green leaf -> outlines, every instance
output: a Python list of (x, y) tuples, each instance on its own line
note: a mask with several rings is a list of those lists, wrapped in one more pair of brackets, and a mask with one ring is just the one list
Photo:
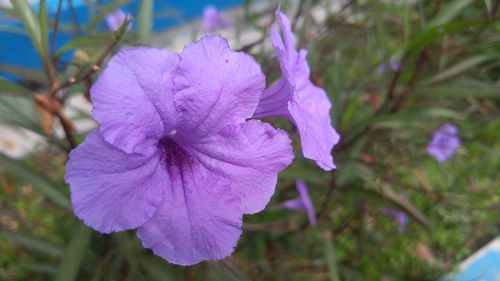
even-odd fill
[(146, 45), (150, 44), (151, 40), (152, 26), (153, 0), (141, 0), (141, 2), (138, 19), (138, 27), (139, 39), (138, 37), (139, 44)]
[(38, 18), (40, 30), (41, 43), (41, 47), (43, 51), (43, 55), (47, 61), (48, 63), (48, 52), (49, 48), (48, 41), (48, 30), (49, 26), (48, 23), (48, 19), (46, 5), (46, 0), (41, 0), (39, 4), (39, 13)]
[(14, 83), (2, 78), (0, 78), (0, 95), (3, 94), (10, 94), (26, 96), (30, 96), (30, 91), (27, 89), (15, 83)]
[(328, 271), (328, 276), (330, 281), (340, 281), (337, 260), (334, 247), (332, 240), (332, 236), (331, 232), (328, 231), (321, 234), (323, 242), (324, 242), (325, 258), (326, 263)]
[(13, 6), (17, 16), (21, 19), (28, 33), (35, 48), (38, 52), (40, 56), (43, 56), (44, 52), (43, 44), (42, 39), (42, 33), (40, 28), (39, 21), (30, 5), (27, 0), (10, 0)]
[(104, 46), (110, 43), (113, 39), (114, 33), (110, 32), (102, 32), (104, 33), (93, 34), (95, 35), (79, 36), (74, 38), (67, 43), (59, 49), (56, 56), (60, 56), (63, 53), (73, 49), (86, 49), (100, 47)]
[(415, 90), (415, 95), (420, 96), (440, 98), (463, 98), (467, 97), (488, 98), (488, 97), (495, 98), (500, 98), (500, 85), (492, 83), (488, 83), (471, 79), (456, 79), (458, 80), (453, 80), (443, 83), (438, 86), (424, 86), (420, 87)]
[(471, 3), (474, 1), (472, 0), (457, 0), (453, 1), (447, 1), (447, 4), (443, 6), (440, 10), (440, 13), (433, 18), (429, 23), (428, 27), (433, 27), (445, 24), (449, 22), (464, 9)]
[(71, 209), (69, 201), (67, 197), (57, 189), (56, 185), (44, 176), (31, 168), (22, 161), (15, 159), (13, 159), (8, 156), (4, 154), (0, 153), (0, 165), (6, 172), (22, 181), (29, 183), (50, 201), (63, 208), (69, 210)]
[(421, 83), (424, 85), (427, 85), (437, 83), (455, 76), (461, 74), (474, 67), (490, 59), (490, 57), (486, 55), (479, 55), (466, 59), (458, 63), (439, 73), (433, 77)]
[(417, 209), (409, 202), (403, 199), (387, 185), (382, 185), (380, 189), (376, 189), (384, 198), (389, 200), (395, 205), (404, 211), (412, 217), (418, 222), (422, 225), (426, 227), (430, 227), (430, 224), (427, 218)]
[(37, 238), (16, 233), (4, 230), (0, 230), (0, 239), (4, 239), (16, 244), (26, 247), (26, 248), (40, 253), (45, 254), (52, 256), (61, 257), (64, 253), (64, 249), (60, 246), (50, 242)]
[(3, 71), (14, 75), (26, 81), (33, 81), (39, 83), (43, 85), (47, 84), (47, 80), (44, 72), (38, 69), (17, 66), (13, 65), (9, 65), (0, 63), (0, 71)]
[(478, 27), (483, 25), (489, 21), (482, 19), (480, 20), (466, 21), (452, 22), (439, 26), (434, 26), (425, 30), (417, 35), (415, 37), (405, 48), (407, 53), (418, 53), (424, 48), (431, 45), (442, 41), (443, 36), (468, 29), (474, 27)]
[(57, 274), (55, 278), (56, 281), (71, 281), (76, 280), (81, 265), (91, 239), (92, 230), (84, 225), (80, 224), (75, 230), (70, 240), (63, 257)]

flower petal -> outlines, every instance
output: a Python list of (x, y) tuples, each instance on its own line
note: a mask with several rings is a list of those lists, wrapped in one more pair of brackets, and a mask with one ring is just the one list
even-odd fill
[(163, 49), (147, 47), (138, 47), (122, 50), (112, 58), (91, 89), (91, 97), (94, 105), (93, 116), (100, 125), (100, 131), (106, 141), (128, 153), (136, 152), (148, 154), (147, 150), (151, 149), (164, 134), (164, 132), (173, 128), (175, 124), (175, 111), (173, 106), (172, 93), (173, 84), (172, 79), (173, 73), (177, 66), (179, 59), (178, 55)]
[(176, 108), (179, 112), (179, 127), (195, 138), (216, 132), (227, 124), (237, 122), (241, 123), (247, 118), (251, 117), (255, 110), (261, 94), (265, 86), (265, 78), (259, 66), (253, 57), (241, 52), (235, 52), (230, 49), (226, 40), (219, 36), (206, 36), (199, 41), (188, 46), (182, 51), (180, 64), (174, 79), (175, 89), (174, 100)]
[(164, 191), (168, 186), (168, 175), (164, 169), (163, 162), (158, 152), (148, 157), (139, 154), (127, 154), (107, 143), (97, 129), (86, 137), (83, 143), (70, 152), (69, 160), (66, 165), (66, 172), (65, 179), (71, 189), (71, 200), (75, 214), (89, 226), (103, 233), (107, 233), (136, 228), (151, 218), (163, 197)]
[(316, 161), (317, 165), (326, 170), (331, 170), (335, 167), (331, 153), (333, 146), (339, 142), (339, 135), (332, 126), (329, 112), (331, 107), (331, 104), (325, 92), (320, 88), (315, 86), (310, 82), (306, 87), (297, 90), (294, 101), (289, 102), (288, 108), (291, 116), (298, 129), (300, 135), (302, 151), (305, 157)]
[(240, 197), (242, 208), (245, 214), (255, 213), (264, 209), (274, 192), (277, 181), (277, 174), (286, 168), (291, 162), (293, 158), (293, 153), (290, 139), (284, 131), (276, 130), (268, 124), (255, 120), (251, 120), (242, 124), (228, 125), (216, 135), (206, 138), (195, 144), (190, 144), (185, 148), (210, 170), (231, 181), (231, 189)]
[(242, 214), (238, 197), (232, 193), (228, 184), (224, 179), (212, 174), (194, 159), (181, 163), (173, 163), (168, 166), (171, 182), (171, 187), (167, 192), (162, 203), (151, 220), (139, 228), (137, 233), (144, 246), (152, 249), (154, 253), (172, 263), (182, 265), (190, 265), (205, 260), (212, 260), (224, 258), (232, 253), (241, 234)]

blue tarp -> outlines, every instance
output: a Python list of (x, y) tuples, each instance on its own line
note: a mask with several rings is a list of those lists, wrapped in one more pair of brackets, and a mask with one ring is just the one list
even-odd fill
[[(175, 1), (154, 1), (154, 17), (153, 28), (156, 32), (179, 24), (185, 21), (201, 16), (203, 10), (206, 5), (212, 4), (221, 9), (232, 7), (241, 4), (244, 0), (192, 0), (190, 1), (179, 0)], [(4, 31), (0, 31), (0, 64), (20, 66), (31, 68), (41, 69), (42, 64), (28, 36)], [(84, 24), (88, 23), (88, 9), (83, 0), (73, 0), (72, 2), (76, 17), (79, 23)], [(60, 18), (61, 23), (66, 24), (72, 24), (75, 19), (72, 14), (67, 0), (63, 0), (62, 12)], [(18, 19), (14, 19), (2, 14), (0, 17), (0, 26), (21, 28), (22, 24)], [(122, 8), (136, 17), (139, 11), (140, 1), (135, 0)], [(57, 38), (57, 48), (61, 47), (71, 39), (76, 34), (71, 34), (59, 32)], [(47, 7), (50, 17), (54, 18), (57, 8), (58, 0), (47, 0)], [(15, 76), (0, 71), (0, 75), (12, 80), (16, 80)], [(67, 53), (62, 60), (69, 60), (72, 53)], [(106, 27), (103, 22), (100, 27), (104, 30)], [(38, 9), (38, 4), (35, 4), (33, 8)], [(111, 3), (111, 1), (100, 1), (104, 3)], [(173, 11), (177, 16), (171, 16)]]

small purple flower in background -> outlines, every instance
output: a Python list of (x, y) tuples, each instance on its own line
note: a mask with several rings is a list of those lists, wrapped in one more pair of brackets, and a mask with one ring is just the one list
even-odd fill
[(389, 65), (394, 72), (400, 71), (401, 69), (401, 65), (395, 60), (391, 60), (388, 64), (384, 63), (378, 66), (375, 72), (378, 74), (381, 74), (385, 72), (387, 68), (387, 65)]
[(311, 225), (316, 225), (317, 223), (316, 216), (313, 204), (310, 198), (307, 187), (303, 181), (299, 180), (296, 183), (296, 187), (299, 192), (300, 197), (286, 201), (282, 204), (285, 208), (297, 210), (297, 209), (306, 211)]
[(400, 233), (405, 233), (407, 229), (407, 226), (409, 222), (407, 214), (401, 211), (392, 208), (385, 207), (383, 210), (384, 214), (393, 218), (397, 221), (399, 225), (398, 229)]
[(451, 158), (459, 147), (461, 142), (459, 137), (457, 135), (458, 130), (456, 126), (449, 123), (445, 123), (441, 128), (434, 132), (433, 136), (431, 141), (427, 147), (428, 154), (435, 158), (438, 162), (444, 162)]
[(203, 24), (204, 28), (210, 31), (212, 31), (220, 29), (224, 29), (230, 27), (230, 24), (226, 16), (223, 12), (219, 12), (214, 5), (210, 5), (206, 6), (203, 12)]
[(144, 246), (171, 263), (189, 265), (205, 260), (221, 259), (233, 253), (240, 236), (243, 215), (256, 213), (264, 209), (274, 192), (278, 173), (287, 167), (293, 159), (291, 141), (286, 133), (258, 120), (246, 121), (253, 115), (265, 85), (265, 78), (260, 67), (250, 55), (230, 50), (226, 40), (219, 36), (208, 36), (185, 47), (180, 55), (154, 47), (138, 47), (123, 50), (113, 57), (91, 89), (94, 119), (98, 122), (99, 128), (90, 133), (80, 145), (70, 153), (65, 178), (71, 189), (71, 201), (75, 214), (89, 226), (103, 233), (135, 229)]
[[(111, 13), (106, 16), (106, 22), (108, 26), (111, 31), (116, 31), (120, 26), (126, 18), (132, 19), (132, 15), (131, 14), (120, 9)], [(131, 22), (130, 24), (129, 22), (128, 29), (130, 30), (132, 26)]]
[(277, 8), (276, 17), (281, 28), (283, 39), (279, 33), (275, 23), (271, 28), (271, 42), (279, 60), (282, 73), (280, 80), (264, 91), (253, 118), (278, 117), (286, 117), (295, 124), (298, 129), (301, 141), (302, 151), (305, 157), (314, 160), (323, 170), (330, 170), (335, 168), (331, 152), (334, 145), (338, 143), (339, 136), (331, 124), (330, 112), (331, 104), (324, 90), (314, 85), (309, 78), (310, 72), (308, 63), (306, 59), (307, 51), (303, 49), (298, 52), (295, 48), (295, 40), (289, 19)]

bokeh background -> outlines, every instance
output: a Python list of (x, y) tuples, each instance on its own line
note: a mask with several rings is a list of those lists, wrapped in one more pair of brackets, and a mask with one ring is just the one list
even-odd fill
[[(500, 0), (311, 0), (281, 1), (282, 10), (291, 18), (299, 46), (308, 50), (313, 82), (326, 90), (333, 104), (331, 115), (342, 141), (332, 151), (338, 168), (331, 173), (318, 169), (313, 162), (302, 157), (297, 145), (295, 162), (280, 175), (278, 186), (269, 207), (261, 213), (245, 217), (244, 231), (235, 253), (226, 259), (185, 267), (171, 265), (142, 247), (133, 230), (105, 236), (87, 228), (73, 215), (69, 202), (69, 190), (63, 179), (67, 152), (96, 126), (90, 116), (89, 87), (109, 58), (121, 48), (138, 45), (154, 45), (175, 51), (206, 34), (219, 33), (228, 38), (232, 48), (253, 54), (271, 83), (280, 75), (279, 65), (270, 46), (268, 33), (278, 1), (223, 0), (215, 1), (143, 1), (50, 0), (44, 1), (0, 0), (0, 280), (377, 280), (500, 280), (500, 259), (490, 261), (491, 275), (454, 276), (454, 272), (465, 270), (460, 263), (500, 234), (500, 128), (499, 109), (500, 87)], [(447, 162), (437, 162), (426, 150), (434, 132), (447, 122), (457, 125), (461, 146)], [(295, 180), (305, 181), (316, 210), (318, 224), (311, 225), (305, 212), (283, 208), (283, 202), (298, 197)], [(215, 5), (228, 19), (230, 27), (208, 30), (200, 17), (208, 4)], [(126, 22), (114, 32), (106, 22), (106, 16), (120, 8), (130, 15), (130, 31)], [(269, 119), (273, 124), (290, 132), (295, 144), (299, 143), (295, 129), (282, 119)]]

